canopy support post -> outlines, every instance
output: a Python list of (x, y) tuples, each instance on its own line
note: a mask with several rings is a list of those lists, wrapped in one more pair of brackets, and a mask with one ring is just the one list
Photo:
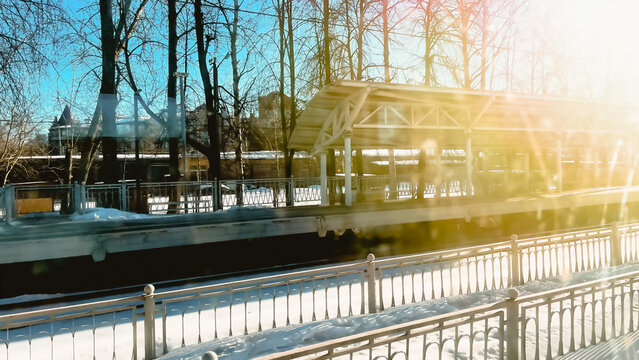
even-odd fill
[(397, 191), (396, 167), (395, 162), (395, 158), (394, 149), (388, 149), (389, 167), (389, 176), (390, 184), (389, 182), (390, 190), (390, 199), (397, 199), (398, 192)]
[(352, 161), (351, 156), (352, 158), (351, 139), (351, 133), (347, 134), (344, 134), (344, 163), (345, 185), (345, 206), (350, 207), (352, 204), (352, 189), (351, 185)]
[(471, 131), (467, 129), (466, 134), (466, 140), (465, 157), (466, 179), (466, 196), (471, 197), (473, 192), (472, 173), (472, 162), (473, 158), (471, 136)]
[(327, 206), (329, 203), (327, 191), (327, 151), (320, 151), (320, 188), (321, 206)]

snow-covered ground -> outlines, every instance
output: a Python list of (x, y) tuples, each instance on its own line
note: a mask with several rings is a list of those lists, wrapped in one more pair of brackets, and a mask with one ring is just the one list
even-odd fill
[(133, 213), (111, 208), (91, 208), (89, 209), (82, 210), (79, 212), (74, 213), (69, 217), (73, 221), (103, 221), (118, 220), (141, 219), (149, 218), (149, 215)]
[[(224, 338), (173, 350), (160, 359), (198, 359), (205, 351), (214, 351), (223, 359), (248, 359), (342, 337), (406, 322), (425, 318), (471, 307), (501, 301), (507, 299), (507, 290), (495, 289), (466, 295), (449, 297), (395, 307), (376, 314), (359, 315), (346, 318), (323, 320), (305, 324), (273, 329), (249, 335)], [(639, 264), (632, 264), (609, 269), (602, 269), (580, 273), (560, 278), (551, 278), (517, 287), (521, 296), (559, 288), (570, 285), (639, 270)], [(540, 323), (539, 333), (541, 356), (544, 359), (548, 331), (541, 321), (548, 316), (542, 308), (538, 316)], [(560, 331), (558, 322), (553, 322), (551, 329), (551, 339), (558, 339)], [(535, 332), (526, 331), (526, 338), (529, 345), (528, 349), (532, 349), (535, 341)], [(583, 321), (585, 327), (592, 326), (592, 319), (585, 318), (577, 320), (575, 326), (579, 327)], [(485, 354), (487, 358), (496, 358), (497, 354), (493, 352)], [(452, 358), (453, 353), (445, 353), (443, 358)], [(617, 302), (617, 308), (621, 308), (621, 303)]]

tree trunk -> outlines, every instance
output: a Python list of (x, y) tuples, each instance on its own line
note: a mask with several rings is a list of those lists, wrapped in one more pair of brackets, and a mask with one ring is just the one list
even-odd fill
[[(179, 129), (177, 117), (177, 78), (176, 74), (178, 65), (177, 62), (177, 45), (178, 41), (177, 30), (177, 19), (176, 0), (168, 0), (168, 70), (167, 93), (167, 116), (167, 127), (169, 151), (169, 180), (175, 182), (180, 179), (179, 160)], [(169, 193), (169, 203), (167, 213), (176, 213), (178, 208), (177, 203), (179, 199), (177, 186), (171, 186)]]
[(124, 46), (131, 37), (134, 31), (148, 0), (142, 0), (133, 16), (133, 22), (126, 26), (127, 17), (129, 13), (130, 1), (118, 2), (120, 18), (116, 32), (113, 21), (113, 11), (112, 0), (99, 0), (99, 6), (101, 33), (102, 67), (102, 75), (100, 93), (94, 114), (86, 136), (80, 140), (79, 145), (81, 152), (81, 159), (78, 167), (76, 179), (81, 182), (86, 183), (90, 168), (99, 146), (102, 145), (103, 161), (100, 171), (102, 179), (108, 183), (116, 183), (120, 177), (120, 171), (117, 161), (117, 135), (115, 118), (117, 103), (116, 61)]
[(487, 0), (481, 0), (482, 14), (482, 37), (481, 58), (480, 81), (480, 88), (485, 91), (486, 85), (487, 61), (488, 34), (488, 7)]
[(359, 8), (358, 28), (357, 43), (357, 80), (363, 80), (363, 42), (364, 22), (365, 8), (364, 4), (364, 0), (358, 0)]
[(197, 42), (198, 64), (204, 90), (205, 97), (207, 124), (207, 131), (210, 139), (210, 143), (208, 147), (200, 146), (201, 152), (209, 159), (209, 176), (211, 180), (215, 178), (221, 180), (220, 154), (219, 139), (219, 124), (217, 106), (217, 66), (214, 59), (214, 75), (215, 89), (211, 84), (209, 72), (207, 65), (207, 47), (205, 44), (204, 27), (204, 23), (202, 11), (202, 0), (194, 0), (196, 40)]
[(180, 177), (179, 162), (179, 128), (177, 118), (177, 78), (176, 74), (178, 66), (177, 55), (178, 36), (177, 35), (177, 19), (176, 0), (168, 0), (168, 85), (167, 89), (168, 107), (168, 116), (167, 127), (169, 147), (169, 173), (171, 181), (178, 181)]
[[(236, 129), (235, 157), (237, 169), (237, 179), (244, 179), (244, 167), (242, 151), (243, 137), (243, 133), (242, 106), (239, 87), (240, 79), (237, 48), (237, 32), (239, 13), (239, 5), (238, 0), (234, 0), (233, 19), (229, 29), (230, 41), (230, 51), (233, 79), (233, 118)], [(243, 204), (243, 190), (240, 182), (236, 190), (237, 205)]]
[(101, 169), (101, 177), (105, 183), (117, 183), (120, 177), (120, 170), (117, 161), (117, 132), (115, 119), (116, 115), (117, 100), (116, 87), (116, 43), (112, 13), (112, 0), (100, 0), (101, 43), (102, 47), (102, 75), (100, 93), (100, 101), (102, 104), (102, 131), (101, 138), (103, 159)]
[(471, 8), (465, 7), (462, 2), (460, 6), (461, 36), (462, 53), (463, 69), (464, 77), (463, 84), (464, 88), (471, 88), (470, 70), (469, 37), (469, 32), (470, 20), (469, 20)]
[(432, 85), (432, 75), (433, 73), (432, 68), (433, 66), (431, 57), (432, 41), (431, 23), (432, 19), (431, 10), (431, 1), (428, 1), (424, 16), (425, 51), (424, 56), (425, 74), (424, 83), (427, 87)]
[(75, 178), (78, 181), (83, 184), (87, 183), (90, 168), (94, 157), (96, 153), (100, 143), (98, 136), (99, 126), (101, 122), (102, 105), (99, 100), (94, 112), (93, 117), (85, 137), (79, 140), (79, 146), (81, 153), (81, 157)]
[(329, 25), (329, 17), (330, 13), (329, 0), (323, 0), (323, 19), (322, 23), (323, 25), (323, 29), (324, 51), (325, 85), (331, 84), (331, 77), (330, 54), (330, 48)]
[(288, 161), (288, 123), (286, 118), (285, 105), (285, 96), (284, 89), (285, 85), (284, 81), (285, 77), (285, 53), (287, 45), (285, 39), (285, 19), (287, 0), (282, 0), (278, 2), (278, 16), (279, 38), (280, 42), (279, 51), (280, 72), (279, 77), (280, 117), (280, 122), (282, 134), (282, 151), (284, 155), (284, 164), (285, 172), (284, 177), (287, 177), (287, 173), (290, 169), (287, 165)]
[(349, 5), (349, 0), (345, 0), (345, 5), (346, 27), (347, 33), (346, 42), (346, 46), (348, 65), (350, 77), (351, 80), (355, 80), (355, 71), (354, 64), (351, 47), (352, 32), (351, 25)]
[[(296, 126), (296, 84), (294, 42), (292, 4), (292, 0), (288, 0), (287, 10), (288, 14), (288, 44), (289, 66), (290, 90), (290, 97), (291, 101), (290, 108), (290, 117), (288, 127), (288, 132), (289, 140)], [(291, 178), (293, 173), (293, 167), (294, 149), (288, 149), (285, 155), (285, 174), (287, 178)], [(295, 192), (291, 194), (287, 194), (287, 206), (290, 204)]]
[(385, 83), (390, 83), (391, 80), (390, 75), (389, 52), (389, 35), (388, 12), (388, 0), (382, 0), (382, 4), (383, 8), (382, 12), (383, 26), (383, 47), (384, 75), (384, 79)]
[[(290, 97), (291, 101), (290, 108), (290, 117), (288, 127), (288, 132), (289, 140), (296, 126), (296, 81), (295, 66), (294, 43), (293, 21), (292, 6), (292, 0), (288, 0), (288, 4), (287, 8), (288, 12), (288, 44), (289, 66), (290, 88)], [(292, 161), (294, 153), (294, 149), (289, 149), (287, 154), (288, 158), (287, 162), (289, 163), (288, 167), (286, 170), (286, 177), (291, 177), (292, 173)]]

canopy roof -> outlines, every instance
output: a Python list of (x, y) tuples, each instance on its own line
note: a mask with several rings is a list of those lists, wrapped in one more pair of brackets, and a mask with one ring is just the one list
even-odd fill
[(639, 128), (639, 106), (628, 104), (615, 104), (585, 99), (566, 98), (459, 89), (437, 88), (413, 85), (391, 84), (357, 81), (339, 81), (322, 89), (310, 102), (299, 118), (290, 140), (291, 148), (319, 151), (328, 148), (341, 148), (345, 134), (351, 136), (352, 148), (418, 148), (431, 138), (441, 142), (441, 146), (463, 146), (467, 134), (472, 137), (474, 145), (487, 146), (537, 146), (541, 143), (553, 141), (559, 136), (582, 140), (597, 137), (615, 138), (626, 137)]

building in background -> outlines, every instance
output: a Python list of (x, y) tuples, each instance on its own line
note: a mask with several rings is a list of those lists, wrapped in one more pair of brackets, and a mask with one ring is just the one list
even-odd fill
[(48, 132), (48, 144), (52, 154), (55, 155), (64, 155), (67, 148), (72, 148), (76, 145), (77, 139), (85, 135), (88, 128), (88, 124), (82, 124), (76, 121), (75, 117), (72, 112), (70, 106), (66, 105), (62, 113), (59, 118), (55, 117), (51, 126)]

